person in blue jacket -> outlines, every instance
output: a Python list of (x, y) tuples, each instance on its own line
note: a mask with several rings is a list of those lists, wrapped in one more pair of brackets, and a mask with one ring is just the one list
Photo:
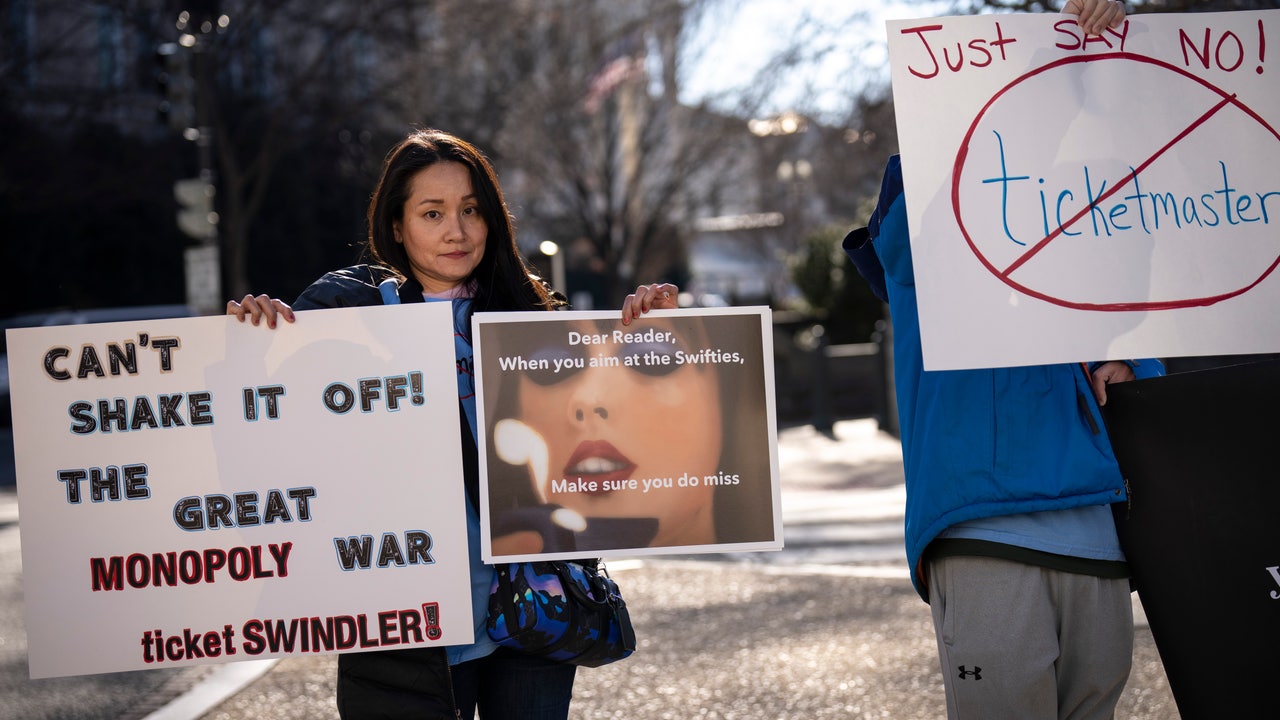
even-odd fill
[(898, 155), (888, 162), (878, 205), (868, 225), (849, 234), (843, 246), (876, 294), (889, 303), (894, 327), (894, 371), (907, 489), (905, 521), (906, 549), (915, 588), (932, 607), (951, 718), (996, 718), (1110, 717), (1130, 671), (1133, 627), (1128, 572), (1109, 505), (1127, 499), (1125, 485), (1099, 413), (1109, 383), (1163, 374), (1162, 364), (1155, 360), (927, 372), (923, 367), (918, 311)]
[[(865, 228), (857, 228), (844, 239), (844, 248), (877, 296), (888, 302), (893, 323), (894, 374), (907, 488), (904, 536), (913, 585), (932, 610), (950, 718), (1112, 718), (1132, 663), (1133, 623), (1128, 570), (1110, 505), (1127, 500), (1127, 490), (1100, 415), (1108, 384), (1164, 374), (1162, 364), (1154, 359), (930, 372), (923, 367), (918, 309), (899, 156), (888, 160), (876, 209)], [(1071, 0), (1078, 8), (1092, 9), (1106, 0)]]

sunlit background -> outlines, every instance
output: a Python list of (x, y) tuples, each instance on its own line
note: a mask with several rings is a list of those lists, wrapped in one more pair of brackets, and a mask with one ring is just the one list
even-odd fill
[[(971, 12), (1044, 11), (1046, 3), (1029, 0), (437, 0), (8, 0), (0, 6), (0, 231), (7, 275), (1, 308), (5, 327), (222, 312), (227, 300), (252, 291), (290, 300), (323, 272), (357, 262), (365, 233), (364, 210), (385, 153), (412, 126), (440, 127), (475, 142), (493, 160), (516, 221), (519, 245), (531, 263), (580, 309), (613, 308), (638, 282), (676, 281), (685, 306), (770, 305), (781, 349), (876, 343), (885, 330), (883, 309), (856, 277), (838, 244), (850, 228), (866, 223), (886, 157), (899, 151), (883, 33), (885, 19)], [(1259, 0), (1151, 0), (1131, 4), (1137, 12), (1269, 7)]]

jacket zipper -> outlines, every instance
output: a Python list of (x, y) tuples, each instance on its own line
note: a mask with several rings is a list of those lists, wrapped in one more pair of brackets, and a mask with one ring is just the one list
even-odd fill
[[(1077, 397), (1080, 408), (1088, 421), (1089, 427), (1094, 435), (1100, 434), (1100, 429), (1084, 394), (1077, 390)], [(1126, 496), (1126, 520), (1130, 520), (1132, 507), (1132, 491), (1128, 477), (1122, 478), (1123, 486)], [(1086, 362), (1078, 363), (1091, 390), (1092, 388), (1092, 374)]]
[[(1092, 434), (1096, 435), (1100, 434), (1100, 428), (1091, 410), (1088, 402), (1084, 394), (1077, 389), (1077, 397), (1079, 408), (1086, 418), (1088, 422)], [(1084, 376), (1088, 387), (1092, 392), (1092, 373), (1089, 368), (1087, 363), (1081, 362), (1079, 366)]]
[(449, 689), (449, 695), (452, 707), (453, 707), (456, 720), (462, 720), (461, 710), (458, 706), (452, 678), (452, 667), (449, 663), (446, 656), (446, 676)]
[(1077, 397), (1080, 410), (1085, 417), (1087, 421), (1092, 434), (1096, 435), (1100, 434), (1100, 429), (1093, 415), (1087, 400), (1083, 394), (1077, 391)]

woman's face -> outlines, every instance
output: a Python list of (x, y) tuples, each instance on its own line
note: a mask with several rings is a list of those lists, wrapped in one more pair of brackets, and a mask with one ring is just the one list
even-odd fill
[(427, 293), (438, 293), (452, 289), (467, 279), (483, 257), (487, 236), (487, 225), (473, 191), (469, 170), (461, 163), (446, 161), (436, 163), (418, 172), (410, 182), (410, 192), (404, 206), (401, 219), (394, 224), (395, 239), (405, 247), (414, 275)]
[[(576, 324), (570, 329), (580, 337), (604, 334), (605, 343), (571, 343), (573, 335), (556, 339), (556, 352), (582, 362), (583, 368), (525, 373), (519, 383), (520, 418), (546, 441), (548, 453), (546, 501), (573, 509), (585, 517), (638, 517), (659, 519), (659, 529), (652, 546), (714, 543), (713, 488), (701, 480), (719, 470), (723, 425), (718, 381), (714, 366), (677, 363), (676, 351), (695, 352), (701, 349), (677, 334), (668, 320), (649, 318), (625, 327), (619, 323), (605, 330), (593, 323)], [(555, 492), (553, 480), (577, 483), (578, 491)], [(695, 487), (680, 486), (681, 475), (699, 479)], [(591, 367), (592, 361), (612, 363), (616, 357), (617, 366)], [(634, 479), (635, 489), (618, 486)]]

